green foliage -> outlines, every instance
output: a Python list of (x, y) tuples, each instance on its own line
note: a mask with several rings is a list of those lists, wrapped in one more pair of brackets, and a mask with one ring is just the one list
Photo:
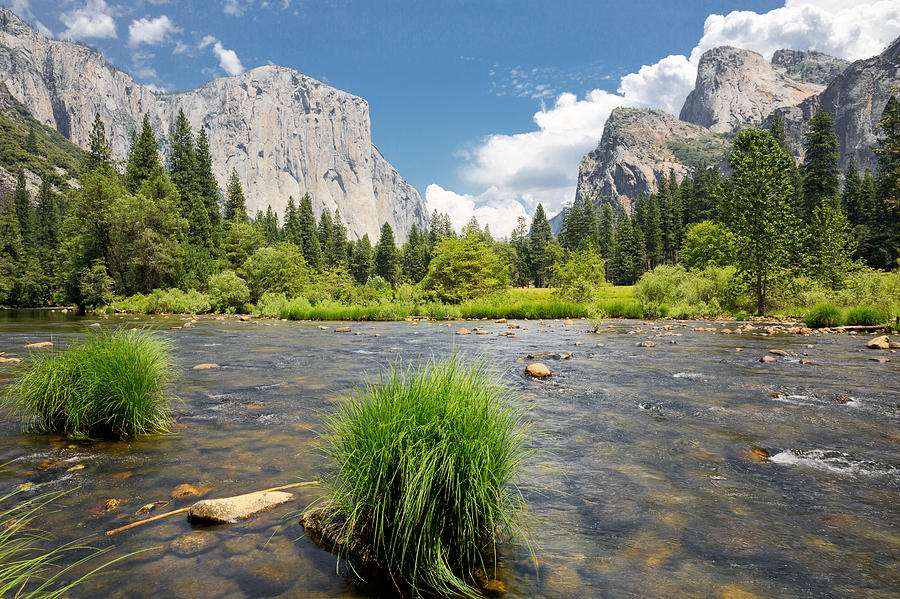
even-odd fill
[(841, 310), (833, 304), (827, 303), (822, 303), (817, 305), (806, 313), (803, 318), (806, 325), (812, 328), (819, 328), (839, 326), (843, 323), (843, 315)]
[(383, 567), (417, 595), (425, 590), (445, 596), (481, 596), (472, 579), (475, 569), (484, 570), (495, 554), (498, 534), (523, 532), (524, 500), (514, 483), (530, 452), (527, 448), (529, 430), (524, 411), (501, 384), (493, 379), (483, 362), (470, 364), (455, 356), (441, 362), (430, 362), (405, 371), (396, 366), (379, 380), (368, 383), (352, 401), (345, 403), (326, 422), (326, 449), (338, 469), (329, 480), (329, 507), (351, 537), (362, 537), (372, 544)]
[(79, 274), (78, 285), (78, 296), (85, 306), (102, 306), (111, 302), (113, 298), (113, 291), (114, 281), (108, 274), (106, 267), (100, 260), (95, 260), (91, 267), (82, 269)]
[(555, 289), (554, 294), (561, 299), (579, 303), (589, 303), (593, 301), (596, 295), (596, 289), (607, 284), (605, 276), (605, 266), (606, 262), (595, 249), (587, 249), (571, 255), (568, 260), (557, 265), (554, 269), (554, 273), (551, 281)]
[(878, 308), (870, 306), (856, 306), (847, 310), (845, 321), (845, 325), (851, 325), (873, 326), (883, 324), (888, 321), (888, 315), (882, 310)]
[(617, 285), (631, 285), (639, 278), (644, 269), (645, 259), (644, 246), (640, 234), (632, 225), (632, 221), (622, 210), (619, 215), (615, 236), (615, 240), (612, 258), (609, 264), (609, 279)]
[(673, 266), (661, 265), (643, 274), (634, 289), (635, 296), (643, 307), (675, 306), (683, 313), (686, 306), (692, 307), (693, 316), (718, 316), (736, 309), (741, 301), (733, 267), (717, 267), (711, 266), (701, 270), (686, 271), (682, 265)]
[(0, 305), (14, 304), (18, 301), (20, 293), (20, 279), (23, 267), (24, 250), (20, 233), (19, 223), (12, 195), (8, 194), (0, 197)]
[(255, 252), (264, 245), (265, 241), (259, 229), (248, 222), (238, 219), (225, 223), (228, 225), (224, 233), (222, 248), (229, 263), (236, 268), (241, 266)]
[(422, 282), (423, 289), (432, 291), (438, 299), (450, 303), (457, 303), (470, 299), (480, 297), (506, 287), (509, 283), (507, 268), (500, 260), (493, 248), (478, 233), (470, 232), (467, 236), (459, 238), (449, 237), (440, 241), (433, 251), (433, 255), (427, 274)]
[(308, 193), (301, 198), (298, 210), (296, 224), (299, 241), (290, 239), (287, 241), (293, 241), (297, 246), (301, 248), (307, 263), (312, 268), (317, 270), (322, 267), (323, 260), (321, 248), (317, 231), (316, 221), (312, 208), (312, 202)]
[(732, 263), (733, 246), (734, 242), (732, 233), (722, 224), (710, 221), (702, 221), (691, 226), (686, 232), (681, 251), (682, 262), (687, 269), (702, 269), (712, 266), (726, 266)]
[(381, 228), (379, 241), (376, 245), (374, 253), (374, 273), (380, 276), (393, 285), (398, 282), (401, 269), (400, 260), (400, 256), (395, 244), (393, 231), (389, 223), (385, 222)]
[(34, 353), (28, 357), (25, 371), (9, 389), (8, 400), (34, 429), (41, 432), (60, 432), (72, 438), (100, 438), (121, 439), (135, 435), (166, 432), (169, 421), (170, 386), (174, 368), (170, 355), (171, 347), (167, 342), (148, 332), (120, 330), (93, 334), (84, 342), (76, 342), (66, 350)]
[(147, 295), (138, 294), (116, 301), (111, 304), (115, 310), (135, 313), (152, 314), (199, 314), (211, 312), (211, 304), (208, 296), (192, 288), (186, 292), (178, 288), (164, 289), (155, 289)]
[(298, 294), (309, 279), (309, 273), (301, 252), (293, 244), (285, 243), (270, 247), (266, 247), (256, 250), (243, 264), (241, 271), (248, 284), (250, 291), (250, 301), (255, 302), (265, 293), (282, 293), (292, 296)]
[(232, 270), (226, 270), (210, 277), (207, 284), (211, 308), (217, 312), (230, 312), (241, 311), (250, 300), (250, 291), (245, 281)]
[(240, 179), (235, 168), (233, 168), (227, 185), (224, 208), (223, 219), (226, 226), (232, 226), (235, 222), (244, 223), (249, 222), (246, 205), (246, 201), (241, 184)]
[(839, 183), (840, 171), (838, 167), (839, 154), (837, 137), (834, 130), (834, 121), (827, 111), (820, 109), (811, 118), (804, 142), (805, 157), (801, 170), (803, 181), (803, 202), (801, 206), (801, 216), (808, 218), (813, 215), (815, 209), (824, 204), (836, 204), (839, 193)]
[(133, 133), (125, 169), (124, 183), (126, 190), (131, 193), (136, 193), (138, 189), (151, 175), (161, 165), (159, 157), (159, 148), (156, 136), (150, 124), (149, 115), (145, 113), (140, 133)]
[(541, 203), (537, 205), (533, 218), (531, 229), (531, 240), (529, 248), (529, 256), (531, 264), (531, 277), (536, 287), (542, 287), (546, 285), (551, 274), (554, 260), (550, 246), (552, 239), (552, 230)]
[(368, 234), (364, 234), (362, 238), (353, 243), (350, 260), (350, 271), (357, 282), (361, 284), (365, 284), (375, 269), (374, 252), (369, 239)]
[(665, 145), (672, 153), (678, 163), (686, 165), (711, 164), (716, 164), (727, 156), (729, 145), (726, 136), (716, 134), (696, 139), (680, 138), (675, 137), (666, 140)]

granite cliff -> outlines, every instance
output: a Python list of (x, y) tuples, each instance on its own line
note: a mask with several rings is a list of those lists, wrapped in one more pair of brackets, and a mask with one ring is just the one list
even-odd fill
[(97, 50), (81, 44), (49, 39), (38, 33), (9, 10), (0, 8), (0, 75), (13, 96), (42, 124), (52, 127), (79, 146), (85, 147), (95, 112), (99, 112), (107, 126), (115, 159), (124, 160), (131, 135), (146, 112), (163, 143), (180, 109), (184, 111), (193, 128), (205, 127), (209, 136), (215, 174), (222, 188), (233, 167), (239, 174), (247, 196), (250, 214), (269, 205), (281, 214), (289, 197), (310, 193), (316, 213), (323, 208), (339, 209), (353, 238), (367, 233), (376, 240), (382, 223), (389, 221), (400, 241), (412, 225), (425, 226), (428, 215), (419, 193), (408, 184), (372, 143), (368, 104), (365, 100), (322, 83), (295, 70), (277, 66), (263, 66), (236, 76), (219, 78), (199, 88), (179, 93), (157, 93), (111, 65)]

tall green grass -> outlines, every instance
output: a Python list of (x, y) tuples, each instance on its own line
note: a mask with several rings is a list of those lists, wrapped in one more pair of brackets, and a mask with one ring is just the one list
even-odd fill
[(845, 324), (850, 325), (874, 326), (888, 323), (889, 317), (885, 310), (870, 306), (857, 306), (848, 309), (846, 315)]
[(91, 334), (86, 341), (73, 343), (68, 349), (46, 353), (34, 353), (26, 360), (26, 370), (9, 388), (7, 400), (37, 432), (61, 432), (72, 438), (119, 438), (166, 431), (169, 419), (170, 386), (174, 371), (169, 343), (148, 332), (116, 330)]
[(812, 328), (834, 327), (843, 324), (843, 314), (841, 310), (832, 304), (826, 303), (821, 303), (815, 306), (804, 315), (803, 320), (806, 325)]
[(67, 595), (74, 587), (95, 575), (102, 568), (128, 556), (124, 556), (95, 568), (80, 576), (73, 578), (72, 571), (97, 556), (100, 552), (92, 548), (74, 544), (68, 544), (49, 549), (43, 547), (51, 538), (49, 534), (32, 527), (32, 522), (46, 511), (47, 507), (66, 492), (55, 492), (29, 498), (21, 501), (18, 493), (10, 493), (0, 497), (0, 568), (0, 596), (21, 599), (58, 599)]
[(525, 411), (502, 385), (489, 375), (483, 362), (469, 363), (455, 356), (404, 370), (396, 366), (377, 381), (370, 381), (353, 401), (348, 402), (326, 420), (326, 446), (338, 469), (329, 482), (329, 504), (335, 520), (343, 520), (346, 534), (370, 541), (383, 568), (398, 585), (409, 587), (415, 597), (422, 591), (447, 596), (480, 596), (471, 574), (477, 569), (487, 572), (495, 554), (498, 535), (523, 533), (524, 500), (514, 481), (530, 451), (527, 447), (530, 429), (525, 419)]

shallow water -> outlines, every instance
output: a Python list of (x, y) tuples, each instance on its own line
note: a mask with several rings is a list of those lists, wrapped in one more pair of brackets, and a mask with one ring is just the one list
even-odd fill
[[(0, 474), (0, 493), (27, 481), (36, 484), (28, 493), (75, 488), (39, 523), (63, 541), (89, 536), (90, 543), (109, 548), (106, 559), (142, 549), (153, 549), (119, 563), (75, 591), (70, 597), (184, 597), (218, 599), (276, 597), (380, 597), (388, 591), (362, 584), (303, 536), (292, 514), (318, 497), (316, 488), (294, 489), (299, 500), (236, 525), (197, 529), (178, 516), (105, 538), (101, 532), (138, 519), (138, 507), (167, 498), (180, 483), (211, 488), (206, 497), (219, 497), (320, 477), (328, 467), (317, 440), (320, 418), (382, 366), (398, 359), (406, 363), (455, 350), (483, 356), (532, 407), (531, 416), (542, 432), (536, 443), (541, 451), (523, 479), (534, 520), (537, 566), (520, 546), (505, 546), (497, 575), (507, 597), (897, 597), (900, 570), (900, 353), (886, 363), (871, 362), (862, 337), (722, 335), (673, 322), (673, 331), (632, 321), (609, 321), (600, 334), (588, 333), (586, 322), (522, 321), (515, 338), (497, 336), (507, 325), (480, 322), (492, 335), (455, 336), (457, 328), (480, 323), (350, 323), (357, 335), (318, 329), (318, 323), (200, 319), (195, 328), (171, 330), (183, 317), (80, 318), (61, 313), (0, 313), (0, 352), (23, 355), (24, 344), (51, 339), (63, 345), (86, 332), (90, 324), (149, 326), (172, 340), (183, 368), (176, 434), (119, 443), (72, 443), (60, 438), (23, 433), (17, 421), (0, 422), (0, 463), (10, 462)], [(546, 382), (527, 379), (517, 358), (530, 353), (572, 351), (572, 359), (542, 358), (554, 373)], [(757, 361), (771, 348), (799, 354), (769, 365)], [(152, 514), (187, 506), (197, 498), (175, 499)], [(18, 367), (1, 365), (0, 385), (14, 376)], [(217, 362), (221, 369), (193, 371), (193, 364)], [(758, 460), (751, 448), (768, 451), (773, 459)], [(104, 511), (108, 498), (122, 502), (116, 510)], [(651, 339), (656, 347), (636, 347), (636, 342)]]

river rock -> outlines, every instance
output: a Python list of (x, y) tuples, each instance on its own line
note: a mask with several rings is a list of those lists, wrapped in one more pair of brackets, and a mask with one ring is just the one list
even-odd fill
[(30, 349), (38, 349), (49, 348), (53, 346), (53, 343), (49, 341), (42, 342), (38, 342), (25, 345), (25, 348)]
[(333, 332), (338, 333), (348, 333), (352, 331), (351, 327), (347, 326), (342, 326), (344, 327), (337, 327), (333, 329)]
[(476, 329), (475, 332), (475, 334), (480, 335), (486, 335), (490, 334), (490, 332), (486, 330), (482, 329)]
[(508, 323), (508, 328), (513, 329), (519, 329), (520, 327), (521, 326), (517, 323)]
[(503, 318), (495, 320), (495, 323), (500, 324), (502, 324), (507, 323), (507, 319)]
[(240, 315), (239, 317), (238, 315), (238, 320), (244, 322), (250, 321), (250, 319), (251, 319), (249, 315)]
[(320, 547), (337, 555), (348, 556), (360, 573), (378, 573), (381, 569), (377, 559), (377, 554), (373, 545), (358, 537), (351, 537), (345, 532), (344, 519), (335, 516), (328, 506), (319, 508), (308, 510), (301, 515), (300, 523), (308, 537)]
[(200, 496), (205, 494), (211, 490), (211, 487), (201, 486), (197, 486), (189, 484), (180, 484), (171, 492), (170, 497), (174, 499), (179, 499), (194, 496)]
[(458, 335), (467, 335), (471, 334), (471, 331), (470, 331), (464, 327), (462, 327), (455, 333)]
[(891, 361), (890, 358), (889, 358), (882, 356), (874, 356), (869, 358), (869, 361), (872, 361), (882, 363), (887, 363)]
[(574, 325), (574, 322), (570, 319), (568, 319), (564, 321), (564, 326), (570, 326)]
[(777, 359), (772, 356), (768, 355), (766, 355), (759, 359), (760, 362), (767, 363), (776, 363)]
[(786, 351), (778, 349), (773, 349), (775, 350), (769, 350), (769, 353), (775, 355), (784, 357), (788, 357), (789, 353)]
[(89, 324), (89, 328), (95, 329), (99, 329), (101, 327), (100, 323), (94, 323), (90, 325)]
[(294, 496), (290, 493), (278, 491), (258, 492), (220, 499), (201, 500), (192, 505), (188, 514), (188, 520), (192, 522), (207, 523), (226, 523), (233, 522), (292, 500)]
[(191, 369), (196, 370), (217, 369), (221, 367), (217, 364), (213, 363), (204, 363), (196, 365)]
[(635, 344), (636, 346), (641, 347), (655, 347), (655, 342), (647, 340), (641, 342), (639, 342)]
[(871, 339), (866, 343), (866, 347), (872, 349), (890, 349), (890, 340), (887, 335), (883, 335)]
[(526, 374), (534, 378), (546, 378), (552, 376), (550, 369), (544, 364), (539, 362), (535, 362), (528, 365), (525, 369), (525, 374)]
[(195, 532), (183, 535), (177, 538), (170, 544), (169, 548), (171, 552), (182, 557), (186, 557), (196, 555), (205, 551), (212, 547), (215, 541), (212, 535), (199, 533)]
[(21, 360), (18, 358), (7, 358), (0, 356), (0, 364), (15, 364), (20, 363)]

